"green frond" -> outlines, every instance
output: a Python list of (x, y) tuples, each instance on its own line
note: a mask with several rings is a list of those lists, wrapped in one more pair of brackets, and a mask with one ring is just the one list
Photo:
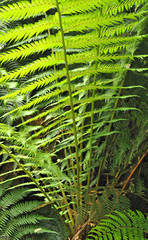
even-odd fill
[(54, 28), (58, 27), (58, 22), (51, 19), (55, 17), (51, 17), (46, 19), (44, 17), (43, 19), (38, 21), (33, 24), (29, 24), (25, 25), (25, 23), (23, 27), (20, 26), (15, 29), (10, 29), (7, 34), (5, 33), (0, 34), (0, 42), (3, 43), (7, 42), (12, 41), (16, 42), (20, 40), (24, 40), (30, 38), (34, 36), (38, 36), (39, 34), (44, 32), (51, 28), (56, 27)]
[[(78, 212), (77, 219), (77, 224), (80, 224), (79, 220), (79, 218), (83, 218), (83, 221), (80, 220), (82, 222), (86, 222), (87, 212), (84, 219), (82, 216), (81, 217), (81, 213), (83, 214), (86, 212), (84, 211), (89, 211), (89, 216), (92, 221), (97, 222), (98, 222), (105, 217), (106, 214), (110, 214), (114, 211), (121, 211), (126, 209), (127, 211), (130, 207), (130, 203), (127, 197), (124, 196), (119, 193), (121, 192), (116, 189), (110, 189), (107, 187), (102, 188), (104, 189), (99, 188), (101, 189), (98, 188), (97, 192), (92, 192), (88, 193), (84, 192), (83, 195), (84, 199), (84, 203), (80, 208)], [(95, 202), (94, 199), (94, 195), (95, 197)], [(91, 217), (92, 215), (92, 219)]]
[[(81, 14), (81, 15), (68, 16), (63, 19), (64, 33), (72, 32), (73, 31), (77, 31), (82, 33), (86, 31), (90, 28), (96, 30), (100, 27), (102, 27), (102, 34), (106, 35), (106, 33), (110, 32), (110, 36), (112, 32), (112, 36), (114, 35), (112, 31), (113, 31), (121, 35), (122, 31), (125, 32), (128, 30), (133, 29), (137, 24), (136, 20), (142, 16), (147, 14), (147, 11), (140, 12), (136, 13), (127, 14), (125, 13), (119, 16), (117, 15), (111, 17), (107, 15), (101, 16), (98, 10), (93, 13), (93, 15), (90, 13)], [(126, 23), (125, 22), (126, 17), (128, 19), (135, 20), (134, 22)], [(109, 29), (108, 27), (109, 25)], [(123, 27), (123, 31), (122, 29)]]
[(128, 212), (122, 212), (116, 211), (112, 214), (106, 216), (106, 219), (102, 219), (98, 225), (90, 231), (86, 240), (92, 239), (96, 239), (98, 238), (103, 240), (107, 238), (112, 239), (123, 239), (136, 240), (134, 239), (141, 240), (139, 239), (145, 240), (144, 234), (145, 234), (148, 228), (148, 222), (147, 220), (142, 213), (138, 211), (134, 212), (129, 210)]
[(52, 85), (50, 87), (49, 85), (49, 90), (55, 87), (59, 87), (64, 84), (65, 84), (66, 80), (64, 80), (60, 82), (53, 85), (52, 84), (56, 79), (60, 78), (65, 77), (66, 72), (64, 68), (63, 70), (57, 71), (54, 73), (54, 72), (49, 74), (49, 77), (45, 77), (38, 80), (37, 78), (37, 80), (32, 82), (26, 86), (25, 86), (21, 89), (17, 90), (12, 93), (10, 93), (7, 95), (1, 97), (0, 99), (12, 98), (19, 94), (24, 95), (22, 94), (26, 94), (34, 90), (47, 85), (50, 84)]
[(121, 36), (121, 34), (125, 34), (132, 30), (137, 26), (138, 26), (138, 22), (136, 21), (135, 21), (131, 23), (122, 23), (119, 25), (113, 26), (113, 27), (102, 30), (102, 35), (104, 36), (111, 37), (115, 36), (116, 33), (117, 36)]
[(36, 53), (42, 52), (42, 53), (48, 49), (55, 47), (61, 47), (62, 45), (62, 44), (59, 39), (59, 44), (57, 38), (56, 36), (56, 38), (52, 36), (46, 39), (42, 39), (36, 42), (30, 44), (24, 45), (23, 45), (16, 50), (12, 50), (7, 53), (1, 55), (0, 57), (0, 61), (3, 62), (12, 60), (16, 59), (21, 58), (21, 59), (33, 54), (36, 52), (38, 52)]
[[(113, 44), (118, 45), (115, 49), (116, 50), (111, 50), (111, 53), (115, 52), (119, 49), (122, 49), (122, 45), (126, 47), (126, 48), (129, 47), (124, 43), (129, 43), (137, 39), (141, 40), (142, 37), (146, 37), (147, 35), (142, 36), (138, 37), (138, 36), (133, 37), (111, 38), (102, 39), (98, 39), (97, 35), (93, 33), (86, 34), (81, 36), (80, 35), (66, 39), (65, 40), (67, 48), (67, 49), (80, 48), (86, 48), (93, 47), (99, 45), (101, 45), (102, 50), (103, 50), (103, 46), (113, 45)], [(8, 53), (5, 53), (0, 56), (0, 60), (1, 62), (5, 62), (16, 59), (21, 58), (27, 57), (27, 56), (37, 52), (37, 53), (46, 51), (46, 50), (51, 48), (62, 47), (62, 44), (59, 33), (55, 36), (52, 36), (52, 35), (45, 39), (39, 40), (36, 42), (30, 44), (24, 45), (23, 45), (17, 49), (9, 51)], [(112, 46), (109, 48), (114, 47)]]
[[(13, 240), (17, 240), (22, 239), (22, 237), (26, 240), (33, 240), (34, 238), (39, 239), (44, 239), (44, 237), (41, 237), (42, 235), (43, 232), (45, 236), (46, 233), (53, 234), (53, 235), (55, 239), (56, 235), (60, 235), (58, 233), (53, 230), (49, 230), (43, 227), (39, 227), (37, 226), (35, 230), (33, 227), (29, 226), (30, 227), (24, 226), (20, 227), (22, 228), (18, 228), (18, 232), (16, 232), (13, 234), (11, 239)], [(35, 232), (35, 236), (31, 237), (31, 234), (32, 236)], [(49, 234), (49, 239), (52, 235), (50, 236)], [(39, 236), (36, 235), (39, 234)]]
[[(13, 239), (22, 239), (22, 237), (29, 236), (28, 234), (34, 234), (36, 233), (35, 229), (39, 228), (39, 222), (42, 220), (48, 220), (51, 218), (41, 216), (34, 213), (33, 214), (34, 209), (38, 209), (39, 205), (43, 203), (42, 202), (38, 200), (34, 201), (27, 201), (23, 199), (28, 195), (30, 189), (26, 187), (21, 187), (20, 189), (19, 185), (17, 185), (17, 189), (11, 189), (10, 187), (12, 183), (12, 179), (10, 184), (3, 183), (0, 187), (0, 193), (2, 189), (2, 193), (0, 196), (0, 238), (3, 236), (10, 236), (12, 240)], [(41, 232), (39, 233), (43, 233), (47, 232), (56, 234), (56, 232), (41, 227)]]
[(46, 0), (34, 0), (30, 3), (29, 1), (22, 1), (15, 3), (12, 4), (7, 6), (3, 6), (0, 11), (0, 18), (4, 21), (12, 21), (20, 19), (24, 19), (29, 18), (29, 17), (38, 15), (40, 13), (44, 13), (50, 9), (53, 8), (55, 8), (55, 4), (54, 1), (50, 1), (50, 3)]
[[(146, 126), (144, 122), (146, 118), (140, 119), (141, 111), (145, 114), (146, 102), (143, 98), (146, 87), (147, 51), (139, 51), (139, 47), (147, 38), (147, 32), (142, 25), (147, 18), (147, 2), (143, 0), (127, 0), (123, 1), (101, 0), (51, 0), (13, 1), (8, 0), (1, 4), (0, 17), (4, 23), (8, 21), (10, 25), (0, 32), (0, 41), (2, 48), (0, 56), (1, 67), (0, 72), (0, 116), (3, 122), (0, 126), (0, 152), (2, 172), (0, 178), (9, 188), (6, 192), (0, 189), (0, 204), (7, 210), (0, 215), (2, 234), (11, 236), (11, 240), (30, 237), (34, 232), (34, 227), (38, 221), (38, 217), (31, 211), (37, 206), (32, 202), (22, 202), (24, 194), (21, 179), (25, 180), (24, 184), (29, 191), (34, 193), (34, 197), (41, 197), (51, 204), (66, 226), (70, 237), (79, 231), (78, 227), (90, 221), (87, 227), (83, 230), (87, 232), (91, 224), (99, 224), (90, 233), (87, 239), (135, 239), (139, 236), (143, 239), (143, 226), (144, 218), (139, 213), (138, 217), (142, 219), (138, 226), (137, 215), (126, 214), (121, 211), (130, 209), (129, 199), (121, 194), (120, 188), (128, 170), (129, 164), (138, 153), (139, 149), (146, 137)], [(108, 220), (101, 220), (107, 214), (111, 214), (115, 210), (120, 211), (108, 216)], [(9, 186), (12, 180), (19, 183), (14, 186)], [(142, 227), (138, 236), (137, 231)], [(99, 184), (104, 186), (98, 189)], [(41, 232), (46, 231), (42, 227)], [(7, 169), (10, 164), (11, 168)], [(4, 184), (0, 183), (0, 187)]]
[(33, 239), (29, 236), (31, 235), (35, 232), (35, 228), (32, 226), (20, 226), (22, 227), (18, 227), (18, 231), (16, 231), (18, 232), (14, 231), (14, 235), (12, 232), (11, 239), (14, 240), (18, 240), (22, 239), (22, 236), (25, 240), (29, 239), (27, 240), (31, 240)]
[(135, 5), (138, 5), (143, 4), (147, 1), (145, 0), (141, 0), (143, 1), (138, 0), (134, 1), (135, 0), (124, 0), (126, 1), (119, 3), (118, 0), (116, 4), (116, 1), (114, 6), (114, 4), (110, 5), (110, 9), (109, 7), (108, 12), (110, 15), (115, 14), (115, 15), (119, 12), (121, 12), (125, 10), (127, 10), (127, 11)]
[(4, 77), (0, 78), (0, 82), (8, 81), (9, 80), (13, 78), (13, 79), (17, 79), (15, 78), (21, 77), (30, 73), (33, 73), (37, 70), (42, 70), (47, 68), (53, 65), (57, 62), (57, 64), (62, 64), (63, 62), (62, 53), (55, 54), (58, 55), (57, 58), (53, 55), (54, 56), (50, 56), (43, 58), (41, 58), (28, 65), (22, 67), (16, 71), (12, 72)]
[[(60, 3), (62, 11), (60, 12), (63, 14), (81, 13), (85, 12), (90, 11), (93, 9), (95, 9), (101, 6), (102, 4), (103, 3), (99, 0), (95, 1), (95, 0), (90, 1), (86, 0), (85, 3), (81, 0), (80, 1), (76, 0), (77, 1), (73, 0), (71, 2), (67, 0), (63, 0), (65, 1), (61, 1)], [(103, 4), (105, 5), (106, 4), (112, 1), (108, 0), (105, 0)]]
[(20, 200), (27, 195), (27, 192), (25, 192), (25, 189), (16, 189), (15, 191), (11, 192), (5, 196), (1, 199), (1, 203), (0, 204), (1, 204), (1, 208), (7, 208), (11, 205), (13, 205), (13, 204), (18, 202)]
[[(33, 211), (32, 210), (32, 209), (36, 209), (39, 205), (39, 201), (31, 201), (27, 202), (22, 202), (18, 204), (11, 207), (10, 211), (9, 211), (11, 216), (16, 217), (19, 215), (29, 212)], [(19, 225), (19, 220), (18, 223)], [(36, 216), (35, 217), (36, 219)]]

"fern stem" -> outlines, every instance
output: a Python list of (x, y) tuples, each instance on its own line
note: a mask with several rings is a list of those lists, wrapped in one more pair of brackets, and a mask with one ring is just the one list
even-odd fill
[[(91, 127), (90, 132), (90, 140), (89, 155), (88, 170), (87, 188), (89, 189), (90, 181), (91, 171), (90, 167), (91, 169), (92, 159), (91, 161), (92, 155), (92, 146), (93, 130), (94, 115), (93, 110), (94, 112), (94, 101), (92, 101), (91, 108), (91, 118), (90, 129)], [(94, 86), (96, 85), (97, 75), (96, 73), (94, 76), (94, 80), (93, 84)], [(100, 51), (100, 47), (98, 46), (96, 50), (98, 52), (96, 53), (98, 57)], [(93, 99), (95, 99), (95, 89), (94, 87), (92, 95)], [(101, 30), (99, 27), (98, 34), (98, 39), (101, 35)], [(97, 69), (98, 65), (98, 61), (96, 61), (95, 64), (95, 69)], [(101, 10), (100, 11), (101, 13)]]
[[(75, 232), (74, 231), (72, 227), (73, 226), (74, 226), (74, 221), (72, 216), (70, 207), (69, 207), (66, 195), (63, 189), (62, 185), (60, 185), (60, 187), (64, 201), (64, 203), (65, 203), (67, 207), (65, 208), (68, 210), (68, 214), (71, 221), (71, 222), (69, 225), (71, 230), (71, 232)], [(71, 223), (72, 223), (72, 225), (71, 227)]]
[(120, 177), (120, 173), (121, 169), (119, 168), (115, 175), (114, 179), (110, 187), (110, 188), (114, 188)]
[[(92, 144), (93, 130), (93, 126), (94, 116), (93, 112), (94, 108), (94, 102), (93, 100), (91, 107), (91, 119), (90, 128), (91, 126), (90, 135), (90, 147), (89, 158), (88, 169), (88, 173), (87, 186), (89, 190), (90, 180), (91, 171), (90, 167), (91, 169), (92, 159), (91, 161), (92, 155)], [(92, 96), (94, 100), (95, 97), (95, 89), (93, 89), (93, 93)], [(95, 73), (94, 81), (94, 85), (96, 85), (96, 75)], [(96, 63), (96, 67), (97, 69), (97, 64), (99, 63)]]
[(133, 168), (125, 183), (122, 188), (122, 192), (124, 190), (131, 178), (134, 173), (143, 160), (146, 155), (147, 155), (148, 151), (148, 148), (146, 151), (140, 159), (134, 168), (134, 170)]
[(79, 154), (78, 149), (77, 132), (75, 118), (74, 108), (72, 94), (70, 80), (68, 64), (66, 51), (66, 47), (64, 37), (64, 32), (62, 22), (61, 14), (59, 6), (58, 0), (56, 0), (57, 9), (59, 18), (59, 22), (60, 26), (62, 40), (64, 55), (65, 65), (67, 78), (67, 82), (68, 86), (69, 94), (71, 109), (72, 118), (73, 124), (74, 135), (75, 143), (75, 152), (76, 156), (77, 170), (77, 189), (78, 193), (77, 204), (78, 207), (80, 204), (80, 171)]
[[(75, 170), (74, 165), (71, 157), (70, 159), (70, 163), (69, 164), (71, 169), (72, 167), (73, 178), (74, 178), (76, 174), (75, 175)], [(74, 212), (76, 209), (76, 204), (74, 198), (72, 190), (71, 192), (71, 197), (73, 204), (72, 204)], [(70, 155), (72, 155), (72, 152), (70, 147), (68, 147)], [(75, 184), (75, 183), (74, 182), (74, 184)], [(75, 186), (74, 185), (74, 187), (75, 187)]]
[[(69, 223), (69, 226), (71, 230), (71, 232), (73, 232), (73, 228), (72, 227), (73, 225), (74, 226), (73, 218), (72, 216), (70, 207), (69, 207), (65, 192), (64, 191), (62, 187), (62, 185), (60, 185), (61, 194), (62, 194), (64, 201), (66, 204), (66, 208), (68, 212), (69, 217), (72, 223), (72, 225), (71, 227), (71, 223)], [(67, 157), (68, 153), (67, 154), (67, 150), (64, 146), (64, 154), (65, 158)], [(50, 30), (51, 29), (48, 29), (48, 33), (49, 37), (51, 35)], [(55, 63), (53, 67), (55, 72), (56, 72), (56, 66)], [(54, 54), (53, 47), (51, 50), (52, 54)], [(67, 168), (69, 168), (68, 159), (67, 161)], [(45, 11), (45, 17), (47, 20), (47, 15)], [(64, 140), (64, 136), (62, 134), (62, 140)], [(60, 126), (62, 125), (61, 122), (61, 120), (59, 124)], [(57, 85), (58, 81), (56, 78), (56, 83)], [(57, 97), (58, 99), (59, 101), (59, 93)], [(58, 194), (56, 194), (57, 196), (58, 198)], [(61, 204), (61, 208), (63, 208), (62, 206)], [(66, 214), (63, 215), (67, 215), (67, 212)], [(67, 216), (67, 220), (68, 218), (68, 216)], [(64, 209), (65, 211), (65, 206)]]

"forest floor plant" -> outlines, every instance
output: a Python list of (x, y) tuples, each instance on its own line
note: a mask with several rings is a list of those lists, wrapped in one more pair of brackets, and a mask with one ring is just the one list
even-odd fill
[(42, 201), (38, 200), (32, 200), (26, 197), (30, 195), (30, 189), (27, 187), (16, 187), (17, 183), (14, 190), (12, 183), (7, 179), (4, 184), (0, 184), (0, 239), (3, 240), (7, 239), (16, 240), (26, 239), (27, 240), (33, 240), (37, 239), (44, 240), (48, 235), (53, 234), (55, 235), (58, 234), (56, 231), (53, 231), (49, 230), (42, 226), (41, 222), (45, 222), (44, 224), (54, 220), (54, 219), (40, 215), (35, 211), (40, 208), (42, 205)]
[[(147, 60), (148, 56), (147, 52), (140, 53), (139, 45), (145, 43), (148, 38), (147, 24), (148, 18), (148, 0), (142, 0), (85, 0), (43, 0), (19, 1), (4, 0), (0, 6), (0, 18), (2, 31), (0, 33), (1, 52), (0, 57), (1, 69), (0, 82), (1, 120), (0, 127), (1, 167), (5, 174), (11, 170), (14, 174), (11, 178), (13, 180), (21, 178), (20, 172), (24, 171), (24, 177), (29, 179), (24, 185), (30, 185), (36, 196), (43, 197), (52, 207), (65, 227), (68, 239), (85, 239), (90, 229), (94, 226), (98, 229), (98, 222), (108, 214), (115, 212), (117, 222), (120, 217), (127, 218), (121, 211), (130, 209), (130, 202), (124, 189), (130, 175), (129, 166), (134, 167), (135, 159), (147, 153), (146, 139), (148, 138), (146, 120), (147, 113), (146, 104), (146, 97)], [(143, 74), (140, 82), (138, 77), (133, 79), (134, 74)], [(145, 219), (142, 213), (138, 213), (141, 219)], [(139, 195), (147, 201), (142, 195), (143, 186)], [(138, 98), (143, 99), (140, 106)], [(94, 233), (94, 238), (87, 239), (98, 239)], [(135, 66), (138, 61), (139, 66)], [(129, 213), (129, 218), (133, 219)], [(139, 219), (139, 227), (141, 223)]]

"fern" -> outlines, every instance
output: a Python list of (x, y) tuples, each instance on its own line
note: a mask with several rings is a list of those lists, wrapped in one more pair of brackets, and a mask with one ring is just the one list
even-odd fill
[(88, 220), (88, 214), (89, 212), (89, 217), (94, 223), (96, 222), (100, 222), (100, 220), (104, 218), (106, 214), (110, 214), (114, 211), (121, 211), (130, 209), (130, 203), (129, 199), (125, 196), (120, 194), (122, 193), (116, 189), (110, 189), (107, 187), (106, 187), (98, 189), (95, 193), (93, 191), (89, 193), (85, 192), (83, 194), (83, 205), (81, 205), (77, 211), (76, 222), (76, 227), (78, 227), (83, 224)]
[[(44, 197), (63, 216), (61, 221), (66, 222), (69, 235), (73, 235), (77, 216), (81, 216), (81, 212), (87, 213), (82, 216), (83, 221), (88, 220), (89, 201), (83, 199), (84, 192), (90, 193), (90, 189), (96, 192), (103, 170), (110, 170), (110, 182), (116, 172), (126, 168), (135, 155), (132, 153), (130, 159), (124, 159), (125, 166), (122, 160), (129, 147), (130, 140), (127, 135), (126, 144), (121, 153), (117, 151), (123, 140), (120, 133), (124, 136), (122, 130), (121, 120), (127, 123), (125, 114), (133, 110), (137, 110), (138, 106), (131, 104), (123, 104), (134, 100), (139, 93), (137, 89), (143, 89), (143, 84), (126, 84), (125, 80), (128, 73), (139, 72), (145, 72), (148, 68), (142, 64), (139, 68), (131, 65), (134, 59), (147, 59), (147, 53), (136, 53), (139, 44), (147, 38), (147, 32), (139, 32), (142, 22), (147, 19), (147, 2), (139, 0), (117, 1), (107, 0), (103, 1), (99, 0), (85, 1), (79, 0), (67, 0), (57, 1), (35, 0), (31, 1), (4, 2), (0, 9), (0, 17), (3, 23), (9, 21), (11, 24), (8, 30), (0, 33), (0, 43), (5, 45), (0, 56), (1, 66), (6, 69), (10, 62), (19, 66), (15, 69), (7, 70), (6, 74), (0, 76), (1, 87), (6, 90), (0, 96), (2, 104), (7, 103), (7, 107), (11, 100), (12, 108), (4, 109), (3, 118), (11, 117), (10, 127), (4, 124), (0, 125), (1, 133), (0, 137), (3, 159), (2, 165), (15, 162), (13, 172), (24, 170), (24, 176), (29, 177), (39, 195)], [(115, 141), (115, 147), (112, 151), (112, 145), (108, 144), (115, 138), (120, 139), (120, 145)], [(10, 88), (12, 81), (18, 83), (17, 88)], [(114, 203), (118, 199), (113, 192)], [(124, 197), (119, 194), (119, 202)], [(111, 157), (115, 148), (115, 157)], [(109, 206), (110, 192), (107, 198)], [(94, 195), (90, 200), (94, 202)], [(107, 157), (111, 151), (110, 158)]]
[(115, 211), (114, 213), (106, 216), (106, 219), (102, 219), (98, 225), (90, 231), (86, 240), (93, 239), (103, 239), (101, 240), (108, 239), (127, 239), (132, 240), (138, 239), (136, 240), (144, 239), (142, 240), (147, 239), (146, 236), (148, 228), (148, 221), (143, 214), (139, 211), (133, 212), (135, 211), (121, 212)]
[[(38, 215), (32, 212), (33, 210), (38, 208), (41, 203), (41, 202), (36, 200), (30, 201), (26, 201), (25, 198), (28, 194), (28, 189), (25, 187), (17, 188), (12, 190), (10, 187), (10, 181), (9, 183), (1, 184), (0, 187), (0, 238), (4, 236), (7, 237), (11, 237), (11, 239), (15, 239), (17, 240), (22, 239), (22, 237), (26, 239), (33, 234), (33, 235), (37, 232), (36, 229), (40, 227), (39, 226), (38, 222), (42, 220), (48, 220), (48, 218)], [(43, 233), (49, 232), (51, 233), (55, 233), (51, 231), (44, 228), (40, 228), (42, 234)]]

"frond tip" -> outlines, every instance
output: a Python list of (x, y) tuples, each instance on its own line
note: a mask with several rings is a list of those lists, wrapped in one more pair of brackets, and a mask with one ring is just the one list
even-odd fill
[(129, 210), (128, 212), (123, 211), (125, 212), (114, 211), (114, 213), (109, 215), (106, 215), (106, 219), (102, 219), (99, 224), (90, 231), (86, 240), (93, 240), (97, 239), (102, 240), (109, 239), (114, 240), (119, 240), (123, 239), (130, 240), (146, 240), (145, 236), (148, 230), (148, 219), (146, 219), (144, 215), (139, 211), (134, 212), (134, 211)]

